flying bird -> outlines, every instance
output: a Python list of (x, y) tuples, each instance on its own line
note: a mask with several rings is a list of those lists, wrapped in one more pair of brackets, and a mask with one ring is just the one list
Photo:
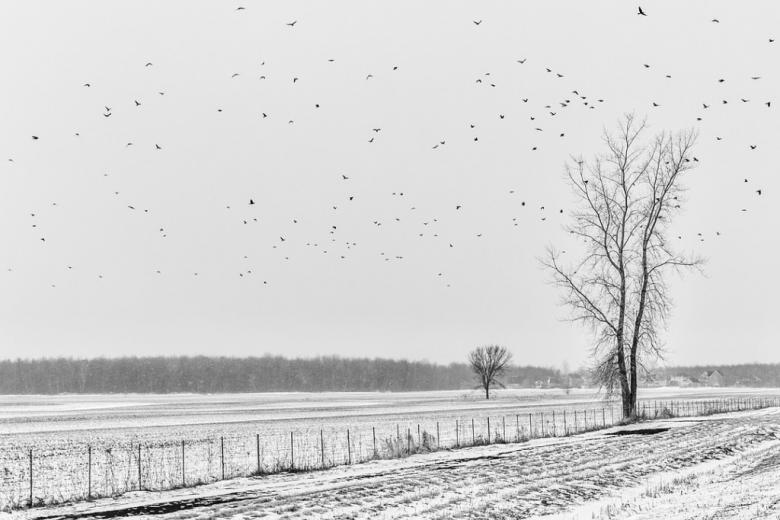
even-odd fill
[(644, 11), (641, 6), (638, 6), (638, 10), (637, 15), (646, 16), (647, 16), (645, 12)]

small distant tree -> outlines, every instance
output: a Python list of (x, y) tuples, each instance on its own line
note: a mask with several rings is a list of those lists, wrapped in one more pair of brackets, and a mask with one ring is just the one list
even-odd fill
[(468, 358), (469, 365), (479, 381), (479, 385), (485, 392), (485, 397), (489, 400), (491, 386), (505, 386), (498, 378), (504, 374), (511, 361), (512, 357), (511, 353), (503, 346), (492, 345), (488, 346), (480, 346), (469, 353)]

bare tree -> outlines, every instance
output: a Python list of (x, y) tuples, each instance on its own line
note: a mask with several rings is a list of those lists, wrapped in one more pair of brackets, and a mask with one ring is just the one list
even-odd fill
[(492, 345), (490, 346), (480, 346), (469, 353), (468, 360), (470, 366), (479, 381), (479, 386), (484, 389), (486, 399), (490, 399), (490, 388), (497, 385), (503, 387), (505, 385), (497, 379), (504, 374), (512, 358), (511, 353), (503, 346)]
[(578, 201), (572, 224), (566, 229), (585, 245), (581, 256), (574, 264), (563, 266), (561, 252), (550, 247), (542, 262), (552, 273), (553, 281), (563, 292), (562, 303), (571, 310), (571, 320), (581, 322), (592, 329), (594, 336), (595, 377), (610, 396), (619, 389), (621, 394), (623, 416), (628, 419), (636, 414), (638, 371), (643, 368), (642, 359), (660, 357), (663, 352), (660, 335), (669, 313), (671, 304), (665, 277), (670, 270), (700, 267), (703, 260), (676, 252), (667, 239), (670, 223), (682, 206), (684, 189), (680, 183), (696, 161), (691, 152), (697, 137), (695, 132), (659, 133), (648, 141), (643, 141), (647, 122), (638, 120), (632, 115), (625, 115), (616, 134), (604, 133), (605, 152), (588, 163), (580, 158), (566, 166), (566, 176)]

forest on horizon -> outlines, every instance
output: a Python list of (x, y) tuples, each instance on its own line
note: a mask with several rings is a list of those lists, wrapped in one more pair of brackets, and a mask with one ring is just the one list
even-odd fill
[[(81, 359), (59, 358), (0, 360), (0, 394), (119, 393), (227, 393), (296, 391), (307, 392), (330, 391), (407, 391), (472, 389), (477, 384), (467, 363), (436, 364), (429, 362), (372, 358), (343, 358), (334, 356), (290, 359), (279, 356), (267, 356), (244, 358), (195, 356), (171, 357), (132, 357)], [(673, 375), (689, 375), (695, 377), (705, 371), (717, 369), (722, 373), (725, 386), (780, 386), (780, 364), (746, 364), (727, 366), (667, 367), (653, 371), (657, 378), (667, 378)], [(550, 367), (512, 366), (503, 379), (507, 386), (528, 388), (539, 387), (572, 387), (591, 386), (584, 370), (567, 373)]]

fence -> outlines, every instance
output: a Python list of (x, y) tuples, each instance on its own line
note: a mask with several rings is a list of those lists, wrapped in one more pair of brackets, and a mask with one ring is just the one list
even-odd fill
[[(184, 487), (242, 476), (252, 476), (287, 471), (309, 471), (376, 459), (404, 457), (416, 453), (497, 443), (521, 442), (532, 438), (565, 436), (612, 426), (620, 422), (620, 410), (614, 403), (600, 408), (548, 408), (538, 411), (473, 417), (431, 416), (414, 423), (398, 421), (393, 425), (386, 422), (377, 426), (344, 429), (322, 428), (191, 440), (115, 443), (111, 445), (71, 444), (54, 450), (31, 448), (5, 455), (0, 481), (0, 510), (4, 510), (119, 495), (133, 490), (163, 490)], [(707, 415), (716, 413), (763, 408), (780, 404), (777, 398), (751, 398), (707, 400), (639, 401), (636, 415), (647, 419)]]

